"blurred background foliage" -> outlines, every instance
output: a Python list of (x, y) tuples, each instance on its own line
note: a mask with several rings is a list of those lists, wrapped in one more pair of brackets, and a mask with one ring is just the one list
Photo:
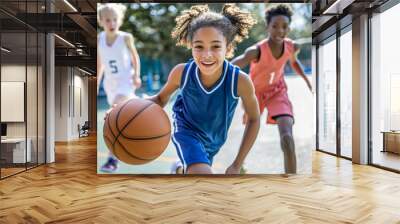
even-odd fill
[[(169, 71), (178, 63), (186, 62), (191, 56), (191, 51), (186, 48), (176, 45), (175, 41), (171, 38), (171, 32), (175, 24), (175, 19), (182, 11), (191, 7), (194, 3), (134, 3), (130, 4), (126, 4), (127, 8), (124, 21), (121, 30), (132, 33), (135, 39), (135, 45), (139, 53), (141, 61), (141, 74), (144, 86), (147, 92), (157, 91), (167, 79)], [(292, 17), (291, 30), (288, 37), (294, 40), (301, 45), (301, 51), (298, 56), (306, 72), (311, 74), (311, 19), (312, 11), (310, 3), (298, 3), (290, 4), (286, 3), (292, 10), (294, 14)], [(264, 15), (266, 9), (273, 7), (278, 4), (272, 3), (238, 3), (237, 5), (243, 9), (249, 11), (258, 22), (252, 29), (248, 38), (238, 45), (235, 51), (235, 56), (242, 54), (248, 47), (267, 37)], [(224, 3), (212, 3), (209, 6), (212, 10), (220, 12)], [(293, 74), (291, 67), (286, 65), (285, 72), (288, 75)]]

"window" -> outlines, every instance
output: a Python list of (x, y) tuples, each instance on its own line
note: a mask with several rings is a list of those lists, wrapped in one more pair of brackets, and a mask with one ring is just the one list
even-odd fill
[(340, 124), (341, 132), (340, 131), (341, 136), (340, 140), (341, 144), (340, 151), (342, 156), (350, 158), (352, 157), (352, 36), (351, 25), (348, 31), (341, 35), (340, 40), (340, 116), (341, 126)]
[(392, 133), (390, 131), (400, 131), (400, 101), (398, 97), (400, 94), (400, 68), (398, 65), (398, 53), (400, 50), (400, 45), (397, 43), (400, 37), (400, 33), (392, 27), (397, 27), (397, 24), (400, 19), (400, 5), (397, 5), (380, 14), (374, 15), (371, 20), (372, 28), (372, 50), (371, 58), (372, 62), (371, 83), (371, 119), (372, 123), (371, 127), (372, 143), (372, 163), (376, 165), (382, 166), (393, 169), (400, 170), (400, 155), (392, 152), (387, 148), (388, 144), (395, 144), (393, 148), (400, 148), (400, 144), (399, 137), (389, 137), (394, 139), (384, 139), (386, 133), (388, 135), (396, 134), (396, 132)]
[(332, 153), (336, 153), (336, 43), (335, 36), (333, 36), (330, 41), (326, 43), (319, 46), (318, 51), (318, 83), (319, 87), (318, 100), (318, 110), (319, 122), (318, 127), (319, 131), (318, 136), (318, 145), (320, 150)]

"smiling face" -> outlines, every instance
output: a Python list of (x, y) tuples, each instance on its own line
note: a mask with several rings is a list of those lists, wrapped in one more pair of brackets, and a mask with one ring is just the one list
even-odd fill
[(221, 31), (213, 27), (204, 27), (200, 28), (194, 33), (191, 45), (192, 49), (192, 55), (195, 61), (199, 68), (202, 75), (208, 75), (212, 76), (221, 74), (225, 57), (227, 50), (227, 43), (225, 38)]
[(101, 14), (100, 24), (104, 29), (106, 33), (115, 33), (118, 31), (121, 24), (120, 18), (118, 18), (118, 14), (115, 11), (111, 10), (104, 10)]
[(284, 38), (286, 37), (290, 30), (289, 25), (290, 22), (288, 17), (284, 15), (277, 15), (272, 17), (267, 27), (267, 30), (269, 34), (270, 39), (274, 42), (278, 44), (283, 43)]

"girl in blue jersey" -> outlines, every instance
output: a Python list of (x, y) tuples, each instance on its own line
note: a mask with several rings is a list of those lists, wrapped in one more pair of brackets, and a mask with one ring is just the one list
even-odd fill
[(193, 58), (186, 63), (176, 65), (171, 71), (167, 82), (158, 94), (149, 99), (163, 107), (164, 107), (173, 93), (178, 89), (181, 89), (173, 106), (174, 130), (172, 139), (183, 167), (183, 172), (189, 174), (212, 174), (211, 168), (214, 157), (226, 140), (228, 132), (239, 97), (243, 102), (244, 108), (249, 117), (238, 153), (232, 164), (226, 170), (226, 174), (238, 174), (246, 156), (254, 143), (259, 129), (259, 110), (253, 86), (249, 77), (237, 67), (228, 62), (225, 58), (233, 55), (235, 45), (248, 35), (248, 30), (256, 23), (250, 14), (242, 11), (233, 4), (225, 4), (221, 13), (210, 12), (207, 5), (196, 5), (185, 11), (176, 19), (177, 24), (172, 33), (173, 37), (177, 39), (178, 44), (191, 48)]

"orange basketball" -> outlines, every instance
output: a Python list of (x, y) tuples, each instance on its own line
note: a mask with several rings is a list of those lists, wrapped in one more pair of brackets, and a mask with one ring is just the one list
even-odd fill
[(108, 149), (120, 160), (129, 164), (142, 164), (150, 162), (160, 156), (166, 148), (169, 142), (171, 133), (171, 128), (169, 119), (167, 115), (161, 107), (151, 101), (142, 99), (134, 98), (119, 104), (111, 110), (105, 121), (103, 129), (103, 136)]

